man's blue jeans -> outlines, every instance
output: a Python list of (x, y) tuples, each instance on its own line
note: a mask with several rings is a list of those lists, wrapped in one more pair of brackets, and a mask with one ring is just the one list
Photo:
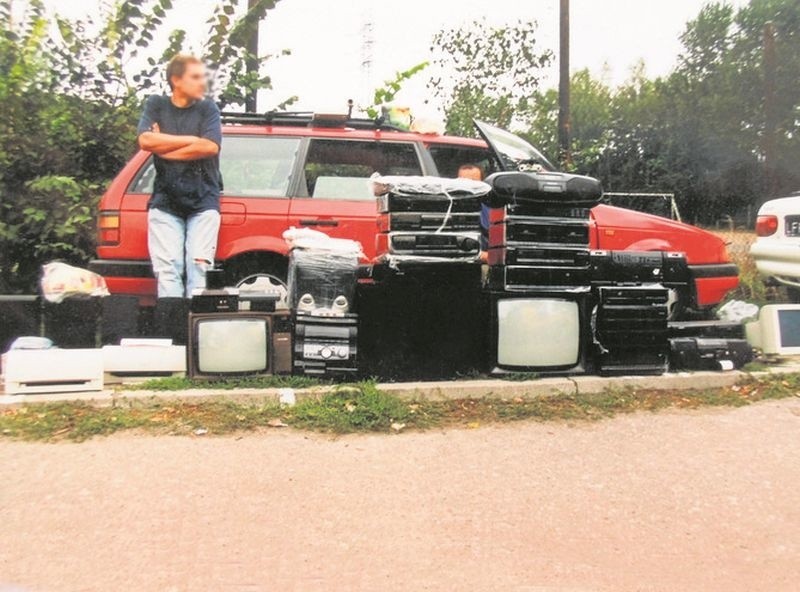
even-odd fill
[(157, 280), (159, 298), (191, 298), (192, 290), (206, 287), (206, 272), (214, 263), (221, 215), (216, 210), (204, 210), (185, 219), (152, 207), (148, 212), (148, 246), (154, 273)]

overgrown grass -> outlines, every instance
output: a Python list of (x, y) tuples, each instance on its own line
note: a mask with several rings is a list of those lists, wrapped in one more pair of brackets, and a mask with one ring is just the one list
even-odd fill
[(489, 423), (525, 420), (548, 421), (592, 421), (638, 411), (656, 411), (666, 408), (695, 408), (705, 406), (741, 406), (764, 400), (800, 396), (800, 373), (746, 378), (733, 387), (684, 391), (645, 389), (607, 389), (599, 393), (579, 393), (510, 400), (498, 400), (489, 397), (438, 402), (401, 400), (380, 390), (374, 382), (338, 387), (317, 398), (303, 399), (294, 406), (281, 406), (271, 401), (236, 401), (224, 399), (211, 399), (195, 402), (180, 400), (122, 400), (109, 407), (97, 407), (82, 402), (29, 404), (0, 411), (0, 436), (16, 439), (50, 441), (67, 440), (82, 441), (95, 436), (135, 429), (154, 434), (197, 435), (207, 434), (218, 435), (262, 428), (289, 426), (293, 428), (341, 434), (357, 432), (393, 432), (440, 427), (476, 427)]

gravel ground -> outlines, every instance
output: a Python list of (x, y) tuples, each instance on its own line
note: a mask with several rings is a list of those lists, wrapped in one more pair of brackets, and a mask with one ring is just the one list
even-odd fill
[(552, 592), (602, 590), (795, 591), (800, 583), (800, 399), (733, 409), (631, 415), (591, 424), (526, 423), (439, 432), (330, 438), (281, 429), (238, 437), (150, 437), (128, 433), (78, 444), (32, 444), (0, 441), (0, 590), (83, 591), (442, 590)]

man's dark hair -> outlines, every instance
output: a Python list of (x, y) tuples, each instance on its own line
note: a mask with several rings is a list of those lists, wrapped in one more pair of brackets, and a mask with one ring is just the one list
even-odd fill
[(193, 64), (202, 64), (202, 61), (198, 58), (192, 55), (186, 54), (176, 54), (169, 62), (166, 69), (166, 78), (171, 90), (173, 90), (172, 77), (183, 77), (188, 65)]

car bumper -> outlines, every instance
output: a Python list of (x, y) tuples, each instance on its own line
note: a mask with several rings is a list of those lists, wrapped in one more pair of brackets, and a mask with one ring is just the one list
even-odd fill
[(736, 288), (739, 283), (739, 271), (737, 265), (730, 263), (721, 264), (690, 265), (689, 268), (695, 283), (696, 293), (696, 305), (701, 308), (712, 306), (722, 301), (728, 292)]
[(777, 241), (759, 240), (752, 245), (750, 253), (754, 260), (758, 271), (762, 275), (775, 278), (783, 283), (796, 284), (800, 285), (800, 244), (794, 243), (782, 243)]
[(157, 288), (150, 261), (101, 259), (96, 259), (89, 262), (89, 270), (103, 276), (110, 292), (116, 294), (134, 295), (139, 297), (141, 305), (150, 305), (154, 304)]

